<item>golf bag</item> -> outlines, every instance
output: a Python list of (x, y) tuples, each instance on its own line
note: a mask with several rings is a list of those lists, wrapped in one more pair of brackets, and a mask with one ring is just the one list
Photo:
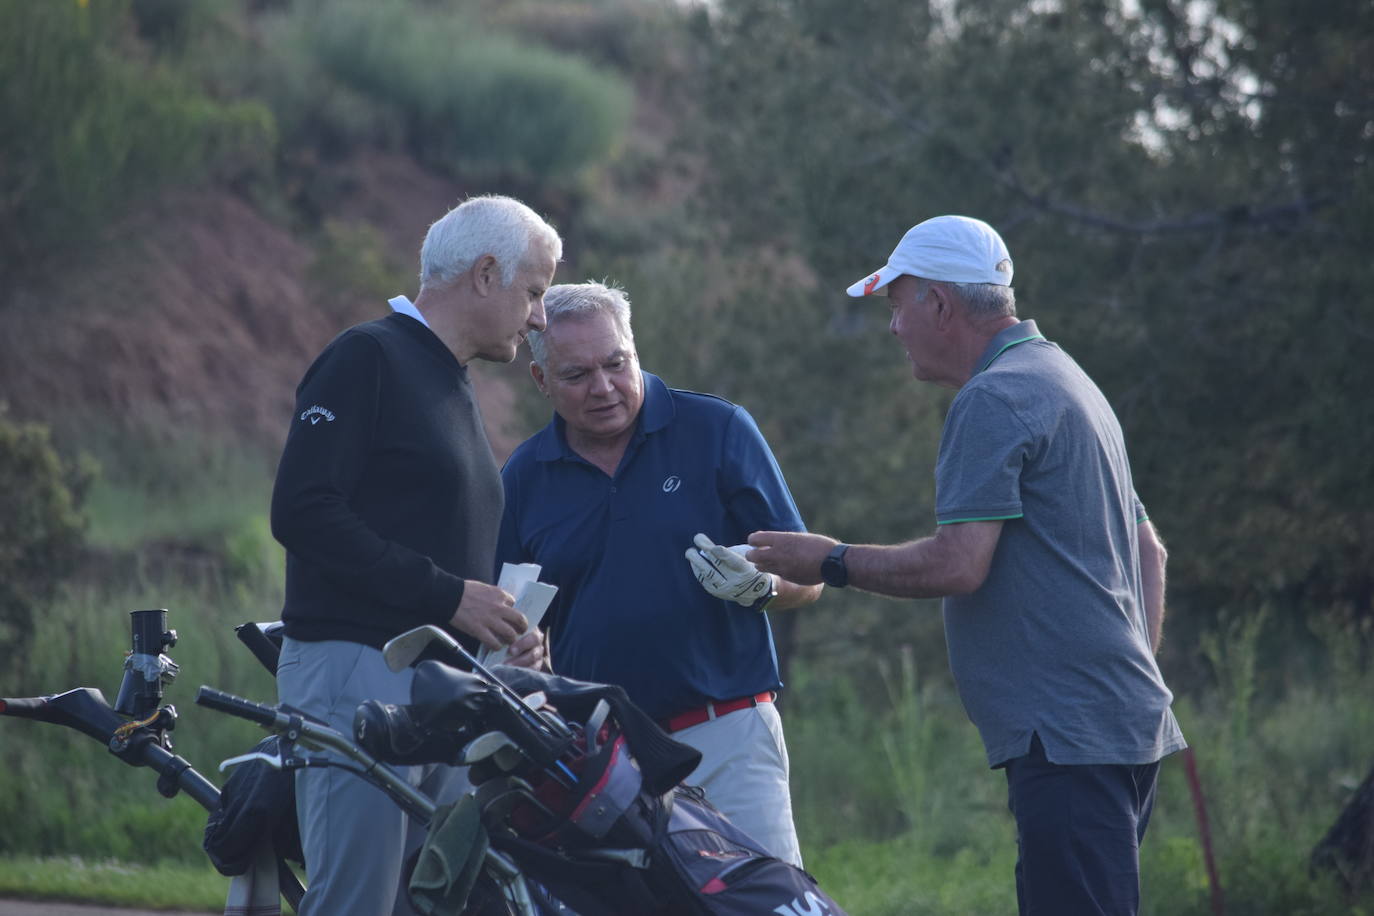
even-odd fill
[[(418, 663), (409, 706), (363, 703), (354, 722), (357, 744), (380, 760), (401, 763), (434, 762), (466, 764), (476, 790), (450, 815), (467, 819), (463, 831), (432, 830), (410, 883), (413, 898), (419, 883), (432, 891), (434, 875), (461, 876), (474, 851), (488, 845), (508, 855), (540, 889), (548, 892), (547, 911), (593, 916), (747, 916), (844, 916), (844, 912), (804, 871), (774, 857), (708, 803), (701, 791), (681, 784), (701, 759), (699, 752), (671, 738), (629, 700), (622, 689), (502, 665), (491, 671), (500, 684), (432, 659)], [(459, 914), (468, 903), (462, 881), (432, 897), (415, 901), (422, 912)], [(444, 844), (446, 832), (462, 837), (461, 848)]]
[[(304, 859), (295, 813), (294, 777), (291, 773), (272, 768), (258, 761), (253, 761), (234, 769), (222, 788), (218, 805), (209, 812), (203, 838), (203, 848), (218, 872), (226, 876), (244, 875), (251, 868), (260, 843), (265, 834), (278, 857), (303, 865)], [(279, 737), (274, 735), (261, 740), (252, 751), (272, 756), (278, 753)]]

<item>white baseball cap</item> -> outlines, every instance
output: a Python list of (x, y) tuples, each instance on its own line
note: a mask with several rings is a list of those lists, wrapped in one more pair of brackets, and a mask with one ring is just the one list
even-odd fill
[(994, 229), (982, 220), (956, 215), (943, 215), (926, 220), (908, 230), (891, 254), (885, 266), (847, 288), (848, 296), (860, 297), (876, 293), (901, 275), (911, 275), (930, 280), (963, 283), (983, 283), (1011, 286), (1013, 266), (1006, 244)]

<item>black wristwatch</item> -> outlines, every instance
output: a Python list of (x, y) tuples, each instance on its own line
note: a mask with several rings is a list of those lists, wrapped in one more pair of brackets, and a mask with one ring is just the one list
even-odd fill
[(848, 571), (843, 557), (851, 545), (841, 543), (836, 545), (822, 563), (820, 570), (822, 580), (826, 585), (837, 588), (845, 587), (848, 583)]

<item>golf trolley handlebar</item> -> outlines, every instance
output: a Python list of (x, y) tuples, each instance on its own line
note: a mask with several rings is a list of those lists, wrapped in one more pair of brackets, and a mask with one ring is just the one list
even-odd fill
[(87, 735), (105, 745), (110, 752), (125, 763), (137, 767), (147, 767), (159, 774), (158, 791), (167, 798), (181, 791), (210, 811), (218, 804), (219, 791), (184, 759), (174, 753), (161, 743), (155, 731), (145, 723), (130, 721), (111, 708), (101, 692), (92, 688), (77, 688), (57, 695), (20, 698), (0, 698), (0, 714), (67, 727)]
[[(312, 720), (288, 706), (275, 708), (206, 686), (200, 686), (195, 701), (198, 705), (254, 722), (292, 743), (299, 741), (308, 745), (331, 750), (353, 762), (353, 767), (344, 766), (383, 790), (418, 823), (429, 827), (439, 807), (435, 802), (347, 737), (331, 727)], [(484, 867), (503, 892), (517, 914), (532, 916), (536, 913), (522, 872), (508, 856), (494, 849), (487, 849), (483, 855)], [(274, 765), (289, 767), (334, 765), (322, 758), (301, 759), (277, 760)]]
[(276, 709), (241, 697), (206, 686), (200, 686), (195, 700), (196, 704), (245, 719), (269, 728), (277, 724), (280, 718), (282, 725), (286, 725), (289, 717)]
[[(384, 790), (409, 814), (427, 825), (436, 811), (435, 803), (344, 735), (329, 726), (311, 720), (289, 707), (275, 707), (262, 704), (206, 686), (200, 686), (195, 700), (196, 704), (253, 722), (293, 742), (299, 741), (314, 747), (331, 750), (352, 761), (362, 775)], [(299, 766), (322, 765), (324, 760), (291, 760), (280, 761), (281, 766)]]

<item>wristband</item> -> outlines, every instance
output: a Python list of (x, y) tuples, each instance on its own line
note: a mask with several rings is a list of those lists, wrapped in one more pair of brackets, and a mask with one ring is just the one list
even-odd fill
[(768, 573), (770, 585), (769, 590), (758, 598), (753, 604), (749, 605), (749, 609), (760, 613), (764, 612), (777, 596), (778, 592), (777, 584), (778, 580), (777, 576)]

